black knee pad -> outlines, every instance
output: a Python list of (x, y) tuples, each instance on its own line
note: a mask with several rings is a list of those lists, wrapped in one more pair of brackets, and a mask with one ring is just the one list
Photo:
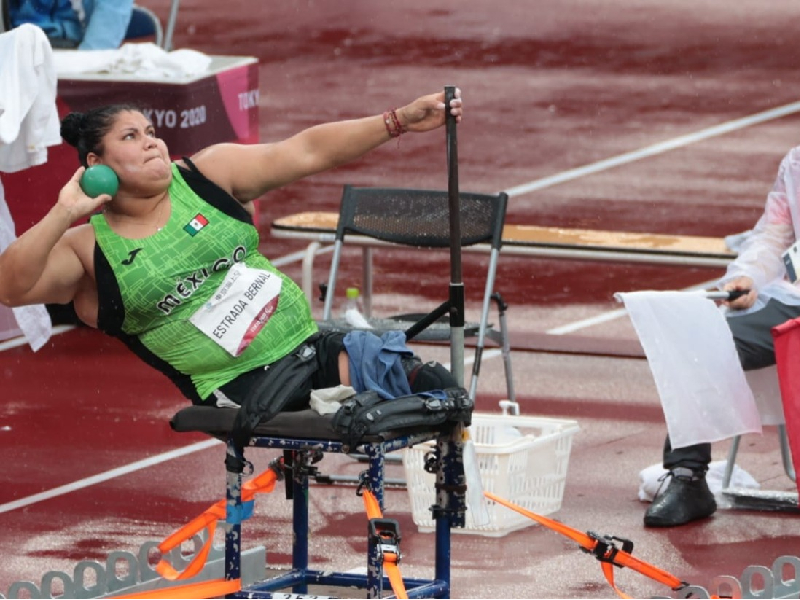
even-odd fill
[(409, 383), (412, 393), (416, 393), (435, 390), (440, 390), (448, 388), (458, 387), (458, 384), (451, 372), (441, 364), (435, 361), (417, 364), (407, 375)]
[(419, 367), (422, 363), (421, 359), (415, 354), (410, 355), (412, 356), (401, 355), (401, 364), (405, 373), (408, 378), (412, 372)]

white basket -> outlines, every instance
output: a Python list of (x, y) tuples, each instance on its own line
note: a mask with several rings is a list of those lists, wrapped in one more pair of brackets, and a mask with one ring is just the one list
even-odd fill
[[(561, 507), (573, 435), (580, 429), (576, 421), (562, 419), (494, 414), (473, 413), (470, 434), (475, 446), (483, 488), (530, 511), (543, 515), (551, 514)], [(435, 476), (423, 470), (424, 456), (434, 448), (435, 442), (431, 441), (403, 450), (403, 460), (414, 522), (422, 533), (436, 530), (430, 507), (436, 502), (434, 486)], [(465, 528), (453, 527), (452, 532), (498, 537), (537, 523), (505, 506), (487, 501), (490, 520), (486, 525), (476, 526), (472, 521), (472, 511), (467, 510)]]

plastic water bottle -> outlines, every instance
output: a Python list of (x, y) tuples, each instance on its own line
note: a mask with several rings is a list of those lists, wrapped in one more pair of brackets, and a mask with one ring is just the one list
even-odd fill
[(344, 307), (344, 318), (348, 325), (355, 328), (364, 329), (373, 329), (363, 314), (363, 308), (359, 288), (347, 288), (346, 293), (346, 299)]

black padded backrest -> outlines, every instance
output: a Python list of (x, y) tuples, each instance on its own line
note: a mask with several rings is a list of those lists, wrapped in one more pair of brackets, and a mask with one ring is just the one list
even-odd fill
[[(450, 225), (449, 196), (447, 191), (382, 188), (368, 188), (346, 185), (344, 188), (337, 231), (337, 240), (343, 240), (347, 234), (363, 235), (388, 242), (426, 248), (441, 248), (450, 246)], [(496, 250), (500, 248), (508, 198), (505, 193), (494, 195), (461, 192), (459, 196), (460, 206), (461, 245), (467, 246), (479, 243), (490, 243)]]
[(154, 37), (154, 43), (159, 46), (163, 46), (163, 29), (159, 18), (153, 11), (145, 7), (134, 4), (132, 8), (130, 20), (125, 36), (125, 40)]
[(9, 10), (9, 0), (0, 0), (0, 33), (12, 30)]

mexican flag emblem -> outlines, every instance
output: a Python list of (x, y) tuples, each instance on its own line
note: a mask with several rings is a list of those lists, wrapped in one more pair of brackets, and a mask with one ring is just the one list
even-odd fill
[(184, 226), (184, 230), (190, 235), (193, 236), (195, 235), (208, 224), (208, 220), (201, 214), (197, 214), (189, 223)]

